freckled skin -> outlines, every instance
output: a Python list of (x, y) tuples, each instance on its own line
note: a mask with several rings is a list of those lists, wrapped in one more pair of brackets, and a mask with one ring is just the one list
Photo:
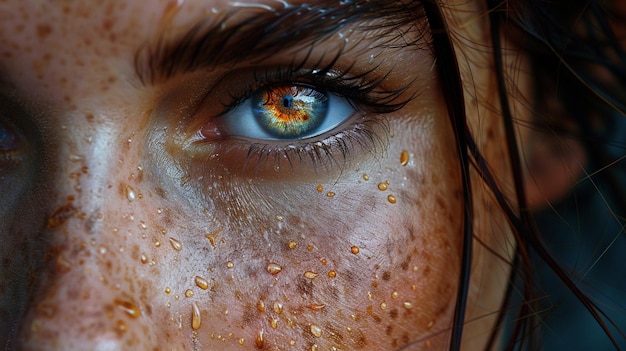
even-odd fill
[[(164, 20), (185, 28), (213, 8), (226, 8), (223, 2), (188, 1), (178, 9), (164, 1), (43, 3), (11, 1), (0, 4), (0, 65), (9, 79), (1, 90), (15, 102), (2, 112), (27, 114), (35, 132), (25, 134), (24, 158), (15, 166), (1, 168), (0, 189), (8, 194), (0, 203), (0, 227), (4, 241), (0, 248), (0, 345), (19, 350), (170, 350), (258, 349), (269, 350), (339, 349), (344, 350), (445, 349), (453, 313), (460, 261), (462, 214), (461, 184), (454, 141), (437, 79), (431, 70), (432, 58), (418, 60), (404, 69), (417, 69), (424, 92), (389, 120), (390, 140), (383, 153), (359, 156), (335, 172), (294, 172), (283, 166), (276, 174), (264, 170), (254, 177), (224, 170), (237, 168), (237, 158), (199, 163), (198, 150), (185, 149), (180, 142), (188, 125), (169, 117), (174, 107), (158, 100), (185, 79), (154, 88), (142, 87), (136, 79), (132, 57), (138, 47), (155, 36)], [(487, 279), (474, 282), (471, 299), (477, 317), (497, 308), (507, 267), (478, 247), (477, 275), (495, 262), (503, 267)], [(487, 233), (498, 214), (485, 214), (489, 196), (479, 190), (476, 196), (478, 237), (501, 251), (506, 235)], [(503, 134), (496, 132), (482, 145), (499, 145)], [(481, 112), (482, 123), (495, 124), (495, 116)], [(416, 75), (399, 68), (390, 79)], [(476, 333), (483, 343), (489, 320)], [(487, 292), (494, 297), (483, 304), (477, 297)], [(505, 166), (498, 169), (501, 179), (507, 179)], [(489, 160), (505, 157), (496, 153), (485, 155)], [(196, 307), (200, 317), (191, 318)]]

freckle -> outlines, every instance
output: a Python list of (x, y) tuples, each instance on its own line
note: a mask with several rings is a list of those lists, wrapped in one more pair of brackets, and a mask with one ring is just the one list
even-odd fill
[(382, 310), (386, 310), (387, 306), (386, 302), (381, 302), (380, 305), (380, 309)]
[(323, 186), (320, 184), (318, 184), (316, 190), (317, 188), (317, 191), (321, 193), (322, 191), (323, 193)]
[(273, 306), (274, 313), (281, 314), (283, 309), (283, 304), (278, 302), (275, 302)]
[(408, 164), (409, 160), (409, 155), (408, 151), (404, 150), (401, 153), (400, 158), (400, 162), (402, 166), (406, 166)]
[(264, 331), (262, 328), (259, 332), (258, 330), (256, 337), (255, 342), (257, 349), (263, 349), (264, 347)]
[(359, 254), (360, 250), (358, 246), (352, 246), (351, 249), (352, 254)]
[(146, 255), (145, 254), (141, 254), (140, 259), (140, 260), (142, 264), (146, 264), (148, 261), (148, 259)]
[(378, 184), (378, 189), (382, 191), (384, 191), (388, 189), (388, 184), (383, 182), (382, 182)]
[(193, 296), (194, 294), (192, 290), (191, 289), (187, 289), (185, 292), (185, 296), (188, 298), (194, 297)]
[(229, 260), (226, 264), (227, 268), (232, 268), (234, 267), (234, 263), (230, 261)]
[(367, 174), (363, 174), (362, 176), (363, 180), (368, 181), (370, 179), (368, 175)]
[(194, 330), (198, 330), (201, 324), (201, 316), (199, 308), (195, 302), (193, 303), (192, 304), (192, 329)]
[(332, 270), (328, 272), (328, 276), (331, 278), (335, 278), (336, 276), (336, 271)]
[(297, 247), (297, 243), (294, 241), (290, 241), (288, 244), (289, 249), (295, 249)]
[(403, 307), (406, 309), (411, 309), (413, 306), (411, 302), (406, 301), (403, 303)]
[(178, 240), (173, 238), (169, 238), (170, 243), (173, 248), (177, 251), (183, 250), (182, 249), (182, 244)]
[(311, 333), (316, 337), (321, 337), (322, 333), (322, 331), (320, 327), (314, 324), (312, 324), (310, 328)]
[(315, 279), (318, 275), (318, 273), (310, 271), (306, 271), (304, 274), (305, 277), (309, 279)]
[(208, 288), (208, 284), (207, 280), (199, 276), (195, 276), (195, 284), (200, 288), (203, 290), (207, 290)]
[(337, 194), (334, 192), (333, 192), (330, 191), (326, 193), (327, 197), (333, 197)]
[(129, 202), (131, 202), (135, 201), (136, 197), (134, 190), (131, 186), (127, 185), (125, 189), (126, 191), (126, 196)]
[(387, 198), (389, 203), (394, 204), (397, 202), (396, 197), (393, 195), (389, 195)]
[(391, 296), (393, 299), (397, 299), (399, 296), (398, 292), (396, 292), (394, 291)]
[(262, 313), (266, 312), (265, 303), (263, 300), (259, 300), (256, 305), (258, 311)]
[(166, 287), (164, 291), (166, 294), (170, 294), (171, 292), (171, 288), (167, 287)]
[(141, 313), (138, 307), (137, 307), (132, 303), (128, 301), (118, 300), (120, 299), (115, 299), (114, 302), (115, 305), (129, 316), (134, 319), (138, 318), (139, 317)]
[(275, 263), (269, 263), (267, 266), (267, 271), (272, 275), (276, 275), (282, 271), (282, 267), (279, 265)]

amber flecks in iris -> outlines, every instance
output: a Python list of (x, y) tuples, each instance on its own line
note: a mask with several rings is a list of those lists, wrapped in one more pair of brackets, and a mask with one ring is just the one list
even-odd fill
[(208, 281), (202, 277), (198, 276), (195, 276), (194, 280), (196, 285), (197, 286), (201, 289), (203, 290), (207, 290), (208, 288)]
[(282, 271), (282, 267), (276, 263), (269, 263), (267, 266), (267, 271), (272, 275), (276, 275)]
[(400, 163), (402, 166), (406, 166), (408, 164), (409, 160), (409, 154), (407, 150), (402, 150), (401, 154), (400, 155)]
[(361, 253), (360, 252), (360, 250), (358, 246), (352, 246), (351, 249), (351, 253), (356, 255), (357, 254)]
[(201, 317), (200, 310), (196, 303), (194, 303), (196, 302), (192, 303), (192, 329), (195, 330), (199, 329), (201, 324)]

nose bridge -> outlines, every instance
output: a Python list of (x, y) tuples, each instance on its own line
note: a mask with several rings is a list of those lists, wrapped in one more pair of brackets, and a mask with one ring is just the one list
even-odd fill
[(138, 338), (136, 331), (141, 329), (143, 334), (150, 335), (149, 315), (140, 302), (139, 290), (132, 278), (136, 273), (126, 248), (131, 247), (127, 233), (132, 221), (119, 221), (126, 216), (134, 216), (130, 206), (134, 199), (130, 185), (123, 187), (134, 174), (125, 174), (123, 165), (131, 151), (119, 146), (115, 131), (101, 130), (96, 134), (86, 138), (78, 134), (69, 136), (59, 148), (58, 157), (50, 184), (50, 201), (52, 205), (46, 220), (44, 231), (48, 241), (41, 255), (45, 261), (44, 268), (34, 274), (38, 287), (33, 291), (28, 309), (20, 325), (18, 348), (44, 350), (80, 350), (91, 349), (114, 350), (129, 348), (128, 339)]

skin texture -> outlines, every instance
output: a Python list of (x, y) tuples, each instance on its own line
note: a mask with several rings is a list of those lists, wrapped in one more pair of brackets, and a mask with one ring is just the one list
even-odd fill
[[(341, 350), (446, 349), (454, 309), (460, 260), (463, 205), (456, 146), (429, 50), (376, 50), (373, 41), (357, 31), (347, 36), (356, 44), (349, 59), (340, 58), (338, 66), (368, 67), (371, 52), (381, 57), (378, 75), (391, 71), (386, 81), (389, 90), (414, 82), (402, 96), (415, 96), (401, 110), (374, 118), (372, 129), (381, 139), (370, 148), (354, 146), (348, 158), (335, 153), (338, 163), (297, 161), (291, 166), (283, 158), (242, 164), (246, 157), (241, 140), (212, 135), (198, 144), (198, 130), (216, 123), (211, 117), (237, 80), (220, 81), (220, 89), (212, 89), (218, 76), (245, 65), (179, 75), (155, 84), (141, 84), (134, 66), (138, 49), (164, 31), (173, 38), (204, 18), (229, 9), (228, 3), (199, 1), (175, 3), (152, 1), (47, 3), (11, 1), (0, 4), (0, 60), (3, 115), (19, 146), (4, 152), (0, 164), (0, 215), (3, 244), (0, 248), (0, 340), (8, 349), (31, 350), (214, 350)], [(487, 246), (506, 257), (511, 248), (507, 226), (488, 192), (474, 174), (477, 242), (465, 345), (477, 350), (485, 342), (506, 281), (507, 265), (483, 248)], [(475, 88), (467, 87), (468, 112), (471, 125), (488, 160), (495, 161), (494, 174), (505, 185), (509, 180), (495, 106), (477, 103), (494, 92), (488, 52), (465, 56), (464, 75), (471, 71)], [(487, 40), (483, 22), (476, 19), (483, 9), (465, 2), (443, 8), (453, 30), (464, 40)], [(315, 49), (336, 52), (342, 41), (335, 34)], [(270, 65), (289, 65), (293, 53), (278, 53), (266, 62)], [(268, 10), (249, 8), (243, 17)], [(455, 42), (464, 54), (467, 43)]]

